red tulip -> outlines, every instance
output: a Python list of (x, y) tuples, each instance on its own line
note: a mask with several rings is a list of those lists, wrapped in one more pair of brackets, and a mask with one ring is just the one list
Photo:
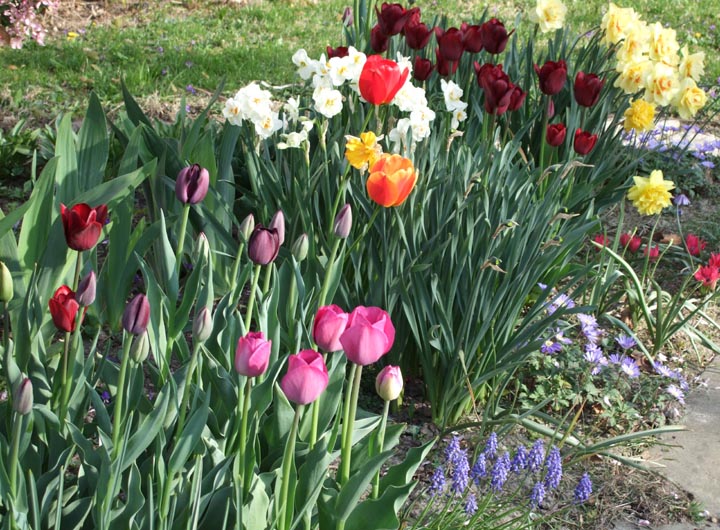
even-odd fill
[(385, 35), (390, 36), (398, 34), (402, 31), (405, 24), (410, 14), (401, 4), (397, 3), (390, 4), (384, 1), (380, 9), (375, 7), (379, 25)]
[(546, 132), (546, 140), (549, 145), (553, 147), (556, 147), (560, 145), (564, 142), (566, 135), (566, 126), (562, 123), (555, 124), (548, 125)]
[(720, 280), (720, 270), (717, 266), (708, 265), (706, 266), (700, 266), (696, 272), (695, 271), (694, 277), (697, 281), (702, 282), (703, 286), (713, 291), (715, 290), (718, 280)]
[(307, 349), (288, 357), (288, 368), (287, 372), (280, 382), (280, 386), (288, 399), (293, 402), (304, 405), (315, 401), (327, 387), (329, 380), (327, 368), (321, 354), (311, 349)]
[(248, 247), (248, 255), (251, 261), (257, 265), (267, 265), (275, 260), (279, 252), (280, 244), (279, 235), (276, 229), (271, 228), (267, 228), (260, 224), (257, 224), (249, 238)]
[(103, 204), (94, 208), (85, 203), (80, 203), (68, 208), (61, 203), (61, 216), (67, 244), (71, 249), (79, 251), (87, 250), (93, 248), (96, 244), (101, 233), (102, 228), (107, 218), (107, 206)]
[(418, 21), (412, 23), (409, 21), (405, 24), (404, 31), (406, 42), (409, 48), (417, 50), (423, 49), (428, 43), (434, 30), (429, 28), (425, 24)]
[(461, 26), (463, 47), (466, 52), (471, 53), (479, 53), (483, 48), (483, 44), (481, 30), (481, 26), (477, 25), (469, 25), (464, 22)]
[(502, 53), (506, 47), (509, 37), (513, 32), (508, 33), (503, 23), (496, 18), (492, 18), (481, 25), (481, 36), (484, 49), (489, 53), (494, 55)]
[(636, 253), (639, 249), (641, 245), (642, 241), (639, 236), (633, 235), (627, 233), (623, 233), (620, 237), (620, 243), (622, 247), (628, 250), (633, 253)]
[(349, 51), (348, 47), (344, 46), (339, 46), (333, 49), (331, 46), (327, 46), (326, 49), (327, 59), (335, 57), (341, 58), (349, 56)]
[(449, 61), (443, 58), (440, 53), (439, 49), (435, 48), (436, 56), (437, 70), (439, 75), (443, 77), (447, 77), (455, 73), (459, 65), (459, 61)]
[(464, 50), (463, 43), (463, 37), (462, 33), (459, 29), (452, 27), (447, 30), (444, 30), (437, 26), (435, 29), (436, 38), (438, 43), (438, 49), (441, 56), (447, 61), (459, 61), (460, 58)]
[(149, 322), (150, 312), (150, 306), (147, 297), (143, 294), (137, 294), (127, 305), (122, 317), (122, 326), (127, 332), (136, 335), (140, 335), (146, 331)]
[(557, 94), (561, 91), (565, 84), (567, 76), (567, 67), (564, 60), (558, 61), (548, 61), (541, 67), (534, 65), (535, 71), (539, 79), (539, 84), (541, 92), (547, 95), (553, 95)]
[(379, 55), (372, 55), (367, 58), (360, 75), (358, 84), (361, 95), (370, 103), (374, 105), (381, 105), (391, 102), (397, 93), (405, 83), (409, 75), (409, 71), (407, 68), (402, 70), (397, 63), (389, 59), (385, 59)]
[(518, 86), (513, 84), (511, 93), (510, 102), (508, 106), (508, 111), (516, 111), (520, 108), (526, 97), (527, 93), (525, 92)]
[(483, 90), (485, 98), (484, 105), (485, 111), (491, 114), (501, 115), (507, 111), (511, 103), (515, 87), (507, 75), (503, 70), (501, 64), (495, 65), (488, 63), (481, 66), (476, 62), (475, 67), (478, 83)]
[(711, 253), (710, 257), (708, 261), (708, 265), (720, 268), (720, 253)]
[(644, 250), (644, 256), (648, 256), (649, 253), (649, 259), (653, 261), (657, 260), (659, 257), (660, 252), (658, 244), (653, 247), (650, 247), (646, 246)]
[(377, 53), (382, 53), (387, 51), (389, 43), (389, 36), (383, 32), (379, 25), (375, 25), (371, 30), (370, 39), (371, 48)]
[(704, 249), (706, 248), (707, 242), (703, 240), (694, 234), (688, 233), (685, 238), (685, 243), (687, 247), (689, 253), (693, 256), (699, 256)]
[[(603, 234), (598, 234), (594, 236), (593, 241), (599, 245), (602, 246), (610, 246), (612, 242), (608, 237)], [(599, 251), (600, 249), (596, 247), (596, 250)]]
[(183, 168), (177, 176), (175, 187), (176, 196), (181, 203), (188, 204), (196, 204), (202, 201), (206, 196), (209, 186), (209, 171), (197, 164), (192, 164), (194, 165)]
[(347, 357), (353, 363), (364, 366), (375, 362), (388, 352), (394, 343), (395, 329), (387, 312), (377, 307), (370, 307), (358, 306), (350, 313), (347, 328), (339, 338)]
[(346, 329), (349, 315), (336, 305), (321, 306), (315, 315), (313, 327), (313, 340), (322, 351), (331, 352), (342, 350), (342, 346), (339, 339), (342, 334)]
[(55, 326), (61, 331), (70, 332), (74, 331), (76, 326), (76, 319), (79, 308), (79, 304), (75, 298), (75, 294), (67, 285), (61, 285), (55, 292), (49, 301), (49, 309)]
[(583, 72), (578, 72), (575, 78), (574, 87), (574, 95), (576, 100), (579, 105), (587, 107), (591, 107), (595, 105), (599, 99), (600, 93), (606, 80), (601, 79), (595, 74), (586, 74)]
[(248, 377), (256, 377), (264, 373), (268, 367), (271, 350), (272, 342), (266, 339), (262, 332), (249, 332), (244, 336), (239, 338), (236, 349), (234, 362), (235, 370), (241, 375)]
[(592, 134), (589, 132), (583, 131), (579, 127), (575, 133), (573, 146), (576, 153), (581, 155), (585, 155), (589, 153), (594, 147), (598, 138), (597, 134)]
[(432, 62), (428, 59), (424, 59), (420, 56), (416, 56), (414, 60), (413, 75), (414, 78), (419, 81), (425, 81), (429, 78), (433, 71), (435, 67)]

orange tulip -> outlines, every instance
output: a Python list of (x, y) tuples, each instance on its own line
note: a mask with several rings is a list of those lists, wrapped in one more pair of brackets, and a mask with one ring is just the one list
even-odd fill
[(381, 157), (372, 167), (366, 184), (369, 197), (382, 206), (387, 207), (400, 205), (407, 197), (414, 187), (417, 180), (417, 176), (414, 166), (410, 160), (399, 155), (388, 155)]

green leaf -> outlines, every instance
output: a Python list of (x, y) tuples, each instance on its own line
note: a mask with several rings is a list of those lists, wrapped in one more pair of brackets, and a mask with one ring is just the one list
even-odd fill
[(409, 483), (402, 486), (393, 486), (389, 488), (377, 499), (369, 499), (356, 506), (348, 518), (345, 525), (345, 530), (366, 530), (368, 527), (368, 521), (372, 521), (372, 526), (373, 530), (397, 530), (400, 526), (397, 514), (417, 483)]
[(55, 154), (58, 159), (57, 170), (55, 176), (55, 181), (57, 186), (55, 207), (58, 207), (60, 203), (69, 204), (78, 196), (81, 190), (78, 184), (78, 165), (75, 138), (72, 128), (72, 115), (66, 114), (62, 119), (58, 128), (55, 149)]
[(372, 458), (350, 478), (340, 491), (335, 508), (335, 512), (338, 520), (346, 520), (354, 509), (360, 499), (365, 493), (367, 487), (374, 476), (380, 469), (382, 465), (393, 453), (392, 451), (385, 451)]
[(107, 204), (111, 215), (113, 206), (124, 200), (131, 195), (138, 186), (151, 174), (155, 171), (156, 164), (154, 161), (136, 170), (131, 173), (114, 178), (102, 184), (97, 185), (73, 199), (72, 204), (84, 202), (93, 206), (101, 204)]
[(203, 402), (200, 407), (193, 412), (178, 439), (169, 461), (168, 471), (170, 476), (177, 474), (184, 466), (192, 452), (200, 440), (208, 418), (210, 399), (210, 392), (207, 391)]
[(412, 482), (412, 479), (416, 470), (423, 461), (438, 439), (431, 439), (422, 446), (409, 449), (405, 458), (401, 463), (389, 468), (387, 472), (380, 480), (380, 490), (381, 492), (390, 487), (395, 486), (399, 487)]
[(80, 191), (89, 191), (103, 182), (105, 169), (109, 153), (109, 143), (107, 125), (104, 112), (95, 92), (91, 93), (87, 111), (78, 135), (78, 151), (77, 158), (79, 187)]
[(162, 390), (158, 396), (153, 410), (134, 431), (124, 449), (123, 460), (120, 470), (122, 472), (135, 462), (139, 457), (150, 445), (153, 442), (163, 426), (163, 420), (167, 411), (171, 397), (170, 386), (168, 385)]
[(306, 457), (305, 462), (298, 468), (298, 479), (295, 496), (296, 514), (291, 528), (297, 527), (303, 519), (305, 512), (310, 513), (315, 505), (320, 492), (330, 464), (339, 455), (339, 451), (328, 452), (327, 443), (327, 438), (323, 437), (315, 446)]

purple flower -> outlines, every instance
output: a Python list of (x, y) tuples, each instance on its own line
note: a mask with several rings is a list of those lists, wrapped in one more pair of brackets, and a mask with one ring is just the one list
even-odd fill
[(531, 507), (535, 508), (539, 507), (542, 503), (544, 499), (546, 492), (544, 484), (541, 482), (537, 482), (533, 487), (530, 499), (530, 503)]
[(668, 367), (657, 361), (653, 361), (652, 365), (657, 374), (666, 377), (670, 378), (674, 378), (674, 374)]
[(625, 350), (633, 348), (637, 344), (634, 338), (624, 334), (620, 334), (615, 339), (618, 344), (621, 348)]
[(592, 343), (597, 343), (600, 339), (603, 331), (599, 329), (596, 318), (591, 315), (580, 313), (577, 316), (581, 326), (581, 331), (587, 340)]
[(538, 471), (542, 468), (543, 463), (545, 459), (545, 450), (544, 443), (542, 439), (538, 439), (533, 445), (528, 455), (527, 467), (530, 472), (534, 473)]
[(558, 309), (562, 307), (569, 308), (574, 308), (575, 304), (573, 300), (567, 295), (563, 293), (556, 295), (555, 299), (550, 302), (547, 307), (547, 313), (552, 314)]
[(464, 508), (466, 515), (471, 516), (477, 512), (478, 508), (477, 500), (475, 494), (471, 493), (468, 497), (465, 504)]
[(673, 203), (677, 206), (687, 206), (691, 204), (690, 200), (689, 199), (685, 194), (681, 193), (680, 193), (673, 198)]
[(481, 479), (487, 476), (487, 467), (486, 456), (484, 452), (479, 454), (477, 459), (471, 469), (471, 477), (475, 483), (475, 484), (479, 484)]
[(106, 390), (103, 390), (102, 394), (101, 392), (101, 398), (103, 402), (103, 403), (107, 404), (111, 401), (111, 397), (110, 393)]
[(510, 471), (511, 465), (509, 453), (505, 452), (496, 462), (492, 469), (491, 478), (491, 487), (494, 491), (499, 492), (501, 491), (508, 477)]
[(557, 328), (554, 335), (552, 338), (546, 340), (541, 347), (541, 352), (545, 354), (552, 354), (559, 353), (562, 349), (562, 344), (571, 344), (572, 340), (568, 338), (564, 337), (563, 332)]
[(469, 483), (469, 474), (470, 470), (469, 463), (467, 458), (466, 451), (462, 450), (453, 464), (451, 475), (451, 484), (450, 489), (457, 495), (462, 495)]
[(576, 503), (582, 503), (586, 502), (589, 498), (592, 492), (592, 483), (588, 473), (584, 473), (581, 478), (574, 491), (574, 499)]
[(192, 84), (188, 84), (186, 87), (186, 91), (191, 94), (194, 95), (198, 94), (197, 93), (196, 89), (194, 88)]
[(189, 60), (185, 62), (185, 66), (188, 68), (191, 68), (193, 66), (193, 62)]
[(621, 363), (621, 370), (627, 375), (631, 378), (635, 378), (639, 377), (640, 373), (640, 369), (635, 360), (629, 357), (624, 357)]
[(611, 364), (620, 365), (625, 357), (618, 353), (615, 353), (610, 355), (608, 360)]
[(437, 494), (442, 492), (445, 486), (446, 482), (444, 471), (442, 466), (437, 466), (431, 478), (429, 490), (428, 490), (431, 496), (435, 496)]
[(518, 447), (511, 463), (511, 468), (513, 472), (518, 473), (528, 467), (528, 454), (527, 450), (523, 444)]
[(559, 449), (554, 445), (551, 449), (546, 461), (546, 465), (547, 471), (544, 482), (545, 486), (551, 489), (557, 489), (560, 483), (562, 476), (562, 460)]
[(678, 400), (681, 404), (685, 404), (683, 391), (677, 386), (672, 384), (666, 388), (666, 392)]
[(163, 54), (164, 52), (164, 48), (161, 46), (157, 46), (157, 48), (156, 49), (159, 54)]
[(166, 76), (168, 72), (168, 68), (167, 67), (163, 67), (161, 71), (161, 76)]
[(497, 436), (495, 432), (491, 432), (486, 443), (485, 448), (485, 454), (487, 458), (492, 458), (496, 455), (498, 446)]

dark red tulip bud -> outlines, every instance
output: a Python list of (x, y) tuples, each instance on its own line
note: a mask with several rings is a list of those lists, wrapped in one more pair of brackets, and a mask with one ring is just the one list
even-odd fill
[(522, 105), (526, 97), (527, 93), (525, 92), (518, 86), (513, 84), (511, 89), (511, 93), (510, 102), (508, 106), (508, 111), (517, 111)]
[(468, 25), (466, 22), (461, 25), (462, 38), (464, 50), (469, 53), (477, 53), (481, 51), (483, 47), (483, 44), (481, 32), (481, 26), (477, 25)]
[(577, 153), (581, 155), (585, 155), (589, 153), (594, 147), (598, 138), (597, 134), (592, 134), (589, 132), (583, 131), (579, 128), (575, 131), (574, 144), (574, 149)]
[(353, 12), (351, 7), (348, 6), (344, 9), (342, 17), (342, 22), (344, 26), (352, 26), (354, 21)]
[(196, 204), (202, 201), (206, 196), (209, 186), (209, 173), (207, 169), (203, 168), (196, 163), (181, 170), (177, 177), (175, 188), (176, 195), (179, 201), (185, 204)]
[(260, 224), (255, 226), (250, 238), (248, 245), (248, 254), (250, 259), (257, 265), (266, 265), (275, 260), (278, 254), (280, 246), (277, 230), (271, 228), (267, 228)]
[(410, 49), (420, 50), (424, 48), (428, 43), (433, 33), (433, 29), (428, 28), (427, 25), (418, 21), (413, 23), (408, 22), (404, 28), (404, 33), (407, 45)]
[(278, 210), (274, 215), (268, 227), (276, 230), (278, 235), (279, 245), (283, 245), (285, 238), (285, 219), (282, 210)]
[(435, 30), (436, 39), (438, 43), (438, 49), (441, 57), (447, 61), (454, 62), (459, 61), (464, 50), (463, 43), (462, 32), (457, 28), (452, 27), (445, 31), (442, 28), (436, 27)]
[(146, 331), (149, 322), (150, 312), (150, 306), (147, 297), (143, 294), (138, 294), (128, 303), (122, 317), (122, 326), (127, 332), (136, 335), (140, 335)]
[(64, 204), (61, 204), (61, 217), (66, 240), (68, 247), (74, 250), (81, 251), (91, 249), (96, 245), (104, 225), (107, 219), (107, 206), (103, 204), (94, 208), (85, 203), (79, 203), (67, 209)]
[(574, 87), (574, 95), (576, 100), (579, 105), (587, 107), (591, 107), (595, 105), (599, 99), (600, 93), (606, 80), (600, 78), (595, 74), (586, 74), (583, 72), (578, 72), (575, 78)]
[(434, 70), (434, 66), (432, 62), (428, 59), (424, 59), (420, 56), (416, 56), (414, 60), (413, 73), (413, 77), (417, 80), (422, 82), (427, 80), (430, 76)]
[(352, 210), (350, 204), (345, 204), (340, 210), (334, 221), (333, 231), (336, 236), (343, 239), (347, 238), (350, 232), (352, 225)]
[(459, 65), (459, 61), (449, 61), (445, 59), (440, 55), (440, 51), (436, 47), (436, 67), (439, 75), (443, 77), (447, 77), (453, 75), (456, 71)]
[(14, 393), (13, 402), (13, 409), (20, 415), (28, 415), (32, 410), (34, 401), (33, 392), (33, 386), (31, 380), (25, 376), (18, 385)]
[(388, 50), (389, 39), (388, 35), (384, 33), (379, 25), (375, 25), (371, 30), (370, 39), (371, 48), (377, 53), (382, 53)]
[(483, 48), (489, 53), (494, 55), (502, 53), (505, 50), (509, 37), (513, 32), (508, 33), (503, 23), (496, 18), (492, 18), (481, 25), (481, 36)]
[(401, 33), (409, 15), (405, 8), (401, 4), (397, 3), (390, 4), (384, 1), (380, 9), (375, 8), (378, 20), (378, 24), (381, 28), (384, 34), (388, 36), (392, 36)]
[(539, 85), (541, 92), (547, 95), (553, 95), (557, 94), (561, 91), (565, 84), (567, 76), (567, 67), (564, 60), (558, 61), (548, 61), (541, 67), (534, 65), (535, 71), (539, 79)]
[(341, 58), (345, 57), (349, 55), (349, 51), (348, 47), (344, 46), (339, 46), (333, 49), (331, 46), (327, 46), (326, 49), (327, 59), (335, 57)]
[(91, 305), (94, 301), (96, 296), (96, 274), (91, 270), (82, 280), (79, 284), (76, 295), (76, 299), (80, 306), (86, 307)]
[(548, 125), (546, 132), (546, 141), (550, 146), (555, 147), (559, 146), (565, 141), (566, 133), (566, 126), (562, 123)]

